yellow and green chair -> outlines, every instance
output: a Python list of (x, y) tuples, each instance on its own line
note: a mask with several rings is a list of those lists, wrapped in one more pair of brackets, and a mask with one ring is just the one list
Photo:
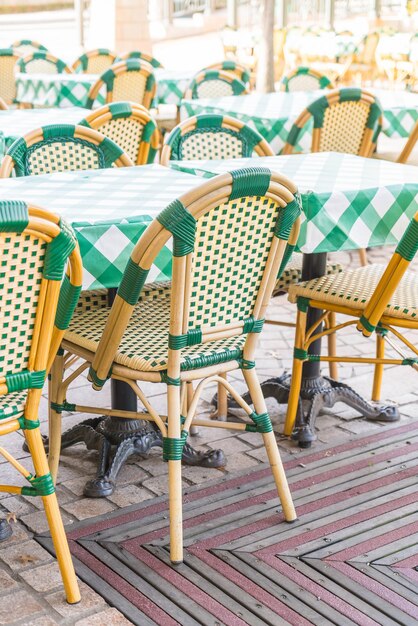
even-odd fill
[(86, 108), (92, 109), (100, 91), (104, 90), (106, 103), (122, 101), (128, 101), (143, 105), (146, 109), (150, 109), (156, 92), (156, 80), (150, 64), (136, 59), (129, 59), (114, 64), (113, 66), (103, 73), (96, 83), (92, 86), (89, 92), (86, 104)]
[[(405, 232), (387, 266), (373, 264), (353, 270), (348, 270), (336, 275), (320, 278), (298, 284), (289, 288), (289, 301), (296, 303), (298, 311), (294, 350), (292, 380), (284, 434), (291, 434), (295, 421), (299, 398), (303, 363), (309, 361), (357, 363), (368, 363), (375, 365), (372, 399), (377, 402), (380, 398), (384, 365), (399, 365), (410, 366), (418, 371), (418, 352), (417, 343), (404, 336), (403, 332), (408, 329), (418, 331), (418, 275), (407, 270), (418, 249), (418, 211)], [(353, 324), (366, 338), (376, 334), (376, 357), (357, 356), (354, 342), (352, 348), (353, 356), (322, 356), (308, 354), (308, 347), (319, 337), (333, 334)], [(325, 311), (319, 322), (306, 330), (306, 316), (308, 306)], [(396, 352), (396, 358), (384, 356), (386, 343)], [(342, 323), (336, 324), (335, 313), (342, 313), (346, 317)], [(327, 328), (321, 332), (320, 323), (328, 320)]]
[(118, 56), (118, 60), (124, 60), (135, 59), (141, 61), (147, 62), (154, 68), (162, 68), (162, 65), (156, 58), (149, 54), (141, 51), (132, 51)]
[[(170, 527), (170, 557), (174, 564), (183, 561), (181, 457), (191, 425), (228, 428), (262, 433), (285, 518), (289, 522), (297, 519), (256, 370), (255, 349), (263, 324), (265, 311), (289, 240), (294, 244), (298, 234), (300, 208), (294, 184), (283, 176), (266, 168), (248, 168), (220, 175), (207, 181), (170, 203), (148, 227), (133, 250), (111, 309), (97, 298), (98, 306), (83, 307), (74, 317), (62, 344), (64, 354), (58, 356), (51, 374), (55, 392), (51, 417), (59, 422), (62, 411), (68, 410), (67, 388), (86, 370), (95, 390), (101, 390), (109, 378), (127, 382), (146, 409), (146, 413), (138, 412), (138, 418), (153, 421), (163, 434), (163, 457), (168, 463)], [(197, 404), (205, 387), (214, 381), (229, 392), (248, 415), (244, 423), (221, 423), (196, 417)], [(147, 285), (146, 280), (155, 257), (171, 237), (173, 241), (173, 265), (171, 290), (160, 284)], [(161, 415), (140, 387), (141, 381), (167, 385), (167, 415)], [(226, 373), (241, 370), (249, 390), (254, 408), (250, 407), (225, 379)], [(77, 374), (66, 372), (66, 364), (74, 356), (81, 358)], [(198, 383), (185, 411), (186, 387), (194, 382)], [(71, 411), (96, 412), (98, 408), (74, 404)], [(59, 451), (59, 428), (57, 426), (53, 449)], [(112, 411), (106, 407), (101, 412), (108, 414)], [(122, 419), (126, 412), (118, 411)]]
[(42, 73), (46, 74), (63, 73), (73, 73), (70, 67), (62, 60), (46, 51), (36, 51), (30, 53), (25, 56), (20, 58), (16, 63), (16, 71), (22, 73)]
[(17, 177), (22, 176), (37, 175), (72, 170), (98, 169), (112, 167), (130, 166), (134, 164), (125, 152), (110, 139), (98, 132), (84, 126), (64, 124), (44, 126), (16, 140), (11, 146), (4, 157), (0, 170), (0, 178), (8, 178), (14, 173)]
[(231, 59), (227, 59), (222, 62), (216, 63), (209, 66), (204, 70), (220, 70), (226, 72), (232, 73), (243, 83), (249, 88), (251, 76), (251, 73), (249, 69), (240, 63)]
[(77, 603), (81, 598), (59, 509), (53, 480), (50, 471), (40, 431), (39, 408), (43, 388), (51, 366), (68, 325), (79, 295), (82, 275), (81, 259), (75, 234), (60, 217), (19, 200), (11, 201), (0, 200), (0, 271), (1, 275), (0, 298), (1, 373), (0, 380), (0, 435), (22, 431), (29, 450), (34, 470), (28, 470), (4, 448), (0, 446), (0, 454), (26, 482), (23, 486), (18, 484), (1, 484), (0, 491), (16, 495), (41, 498), (48, 522), (68, 602)]
[(80, 122), (80, 125), (88, 127), (100, 132), (121, 147), (136, 166), (154, 162), (159, 147), (160, 137), (159, 131), (156, 123), (147, 109), (140, 105), (128, 102), (115, 102), (103, 106), (95, 110)]
[(20, 57), (12, 48), (0, 48), (0, 97), (8, 104), (12, 104), (15, 102), (16, 94), (16, 84), (15, 71), (16, 63)]
[(212, 98), (237, 95), (242, 95), (248, 93), (245, 84), (231, 73), (220, 70), (203, 70), (195, 76), (186, 90), (184, 95), (184, 99)]
[(285, 92), (302, 91), (312, 91), (322, 89), (333, 89), (333, 86), (329, 78), (312, 68), (302, 66), (293, 70), (282, 78), (280, 89)]
[(367, 157), (372, 156), (376, 146), (376, 142), (382, 126), (382, 108), (377, 98), (372, 94), (359, 88), (342, 88), (330, 91), (323, 96), (316, 100), (303, 111), (296, 120), (289, 133), (286, 144), (282, 150), (282, 154), (291, 154), (307, 124), (313, 123), (311, 151), (316, 152), (330, 151), (347, 153)]
[(16, 51), (19, 56), (24, 56), (32, 52), (39, 51), (49, 51), (45, 46), (34, 40), (26, 39), (22, 39), (13, 42), (9, 47)]
[(106, 48), (101, 48), (99, 49), (95, 49), (87, 52), (78, 57), (72, 64), (72, 70), (77, 73), (97, 74), (101, 74), (114, 64), (117, 58), (117, 54)]
[(258, 132), (241, 121), (225, 115), (209, 114), (201, 114), (185, 120), (176, 126), (165, 138), (160, 161), (162, 165), (169, 165), (170, 160), (179, 161), (189, 159), (222, 159), (246, 157), (251, 157), (254, 153), (259, 156), (274, 156), (274, 152), (268, 143)]

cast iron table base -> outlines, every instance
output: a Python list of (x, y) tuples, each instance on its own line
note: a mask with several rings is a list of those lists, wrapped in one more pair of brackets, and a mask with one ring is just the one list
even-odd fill
[[(84, 442), (89, 450), (98, 450), (99, 454), (97, 473), (96, 477), (86, 482), (84, 489), (84, 495), (90, 497), (105, 497), (111, 495), (115, 489), (117, 476), (123, 465), (131, 455), (137, 454), (145, 456), (154, 447), (162, 447), (162, 436), (160, 431), (152, 427), (146, 420), (125, 419), (104, 416), (88, 419), (73, 427), (62, 435), (62, 449), (69, 447), (77, 443)], [(227, 461), (221, 449), (202, 452), (195, 451), (187, 442), (184, 447), (182, 460), (184, 464), (213, 468), (225, 467)]]
[[(356, 410), (367, 419), (373, 421), (392, 422), (400, 419), (399, 411), (396, 405), (385, 405), (378, 403), (373, 404), (368, 402), (350, 387), (345, 384), (326, 377), (319, 376), (312, 378), (303, 378), (297, 416), (291, 438), (298, 441), (299, 447), (308, 448), (316, 438), (315, 431), (315, 421), (322, 408), (331, 408), (338, 402), (342, 402)], [(274, 398), (279, 404), (287, 404), (289, 395), (291, 375), (285, 372), (283, 375), (266, 380), (261, 385), (264, 397)], [(246, 402), (250, 402), (249, 393), (242, 396)]]

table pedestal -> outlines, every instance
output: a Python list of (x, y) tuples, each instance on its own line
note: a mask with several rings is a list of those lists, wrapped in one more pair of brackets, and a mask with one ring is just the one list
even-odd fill
[[(316, 361), (304, 362), (298, 413), (291, 439), (297, 440), (301, 448), (308, 448), (316, 438), (315, 433), (315, 420), (322, 408), (331, 408), (338, 402), (342, 402), (356, 410), (368, 420), (387, 422), (396, 421), (400, 419), (399, 411), (396, 405), (385, 405), (378, 403), (369, 403), (346, 384), (321, 376), (320, 371), (320, 362)], [(286, 373), (281, 376), (269, 379), (261, 384), (264, 396), (273, 398), (280, 404), (287, 404), (289, 395), (291, 375)], [(308, 280), (324, 275), (326, 270), (326, 253), (322, 254), (304, 254), (303, 259), (302, 280)], [(318, 309), (309, 308), (307, 315), (307, 324), (308, 328), (320, 318), (323, 312)], [(321, 338), (309, 345), (308, 354), (321, 354)], [(243, 396), (245, 401), (250, 402), (249, 393)], [(319, 327), (317, 332), (321, 332)]]
[[(104, 416), (86, 420), (70, 429), (62, 435), (62, 449), (81, 442), (85, 443), (88, 449), (96, 449), (99, 453), (99, 457), (96, 477), (86, 482), (84, 489), (84, 495), (91, 497), (105, 497), (112, 494), (116, 486), (116, 479), (119, 472), (129, 457), (135, 454), (146, 455), (154, 447), (163, 447), (161, 432), (153, 424), (145, 420)], [(202, 452), (195, 451), (187, 442), (184, 447), (182, 460), (185, 465), (197, 465), (203, 467), (218, 468), (226, 465), (226, 457), (221, 449)], [(129, 385), (121, 381), (111, 380), (111, 400), (112, 408), (130, 411), (137, 411), (137, 396)]]

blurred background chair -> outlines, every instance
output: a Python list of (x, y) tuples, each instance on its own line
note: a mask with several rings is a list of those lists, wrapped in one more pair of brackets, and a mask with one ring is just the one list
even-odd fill
[(65, 73), (73, 73), (70, 67), (62, 60), (48, 52), (42, 51), (34, 51), (19, 59), (16, 63), (16, 70), (17, 72), (33, 74), (34, 73), (46, 74)]
[(89, 51), (77, 58), (72, 65), (72, 70), (78, 73), (97, 74), (101, 74), (111, 66), (117, 60), (117, 54), (108, 49), (102, 48)]
[(220, 70), (203, 70), (195, 76), (186, 90), (184, 95), (184, 99), (212, 98), (236, 95), (240, 95), (248, 93), (246, 86), (242, 81), (238, 79), (231, 73)]
[(329, 78), (314, 69), (307, 67), (298, 67), (293, 70), (283, 77), (280, 86), (281, 91), (289, 92), (296, 91), (312, 91), (320, 89), (332, 89), (333, 86)]

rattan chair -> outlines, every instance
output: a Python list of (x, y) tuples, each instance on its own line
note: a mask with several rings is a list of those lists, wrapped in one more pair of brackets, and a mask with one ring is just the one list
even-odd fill
[(73, 71), (77, 73), (101, 74), (114, 64), (117, 58), (117, 54), (108, 49), (103, 48), (99, 49), (95, 49), (87, 52), (76, 59), (71, 66)]
[(118, 60), (125, 60), (134, 59), (145, 62), (149, 63), (153, 68), (163, 68), (162, 64), (154, 57), (144, 52), (138, 51), (132, 51), (118, 56)]
[(314, 69), (307, 67), (298, 67), (283, 77), (280, 87), (281, 91), (289, 92), (298, 91), (312, 91), (320, 89), (332, 89), (333, 86), (329, 78)]
[(100, 169), (114, 166), (118, 167), (134, 165), (126, 153), (111, 140), (97, 131), (81, 126), (65, 124), (46, 126), (39, 128), (16, 140), (8, 150), (3, 160), (0, 170), (0, 178), (9, 178), (13, 173), (17, 176), (37, 175), (70, 170)]
[(342, 152), (367, 157), (371, 156), (375, 149), (377, 138), (382, 126), (382, 109), (380, 103), (374, 95), (358, 88), (344, 88), (331, 91), (314, 102), (300, 114), (290, 131), (285, 145), (281, 154), (291, 154), (294, 149), (306, 124), (313, 120), (313, 127), (311, 152), (317, 152), (327, 151)]
[[(352, 346), (354, 356), (321, 356), (320, 360), (353, 363), (370, 363), (375, 365), (372, 399), (377, 402), (380, 398), (382, 378), (384, 365), (409, 365), (418, 371), (418, 355), (417, 342), (403, 336), (402, 331), (406, 329), (418, 330), (418, 285), (417, 274), (407, 271), (409, 264), (414, 258), (418, 249), (418, 211), (412, 220), (396, 249), (386, 268), (381, 265), (370, 265), (336, 275), (312, 280), (291, 287), (289, 291), (289, 300), (297, 304), (298, 312), (295, 340), (292, 380), (284, 434), (291, 435), (298, 406), (303, 362), (319, 359), (317, 355), (310, 356), (307, 351), (309, 346), (319, 337), (335, 332), (350, 325), (356, 325), (358, 330), (365, 336), (370, 336), (376, 331), (377, 342), (375, 358), (356, 356), (355, 342)], [(306, 315), (308, 306), (323, 310), (324, 314), (319, 321), (329, 318), (339, 312), (350, 318), (339, 324), (330, 323), (328, 329), (322, 333), (318, 323), (306, 330)], [(401, 358), (385, 358), (385, 343), (392, 347)], [(400, 346), (394, 339), (400, 341)]]
[(201, 71), (212, 70), (219, 70), (234, 74), (248, 89), (250, 84), (251, 73), (249, 69), (243, 65), (234, 60), (228, 59), (228, 60), (210, 65)]
[[(286, 143), (282, 150), (282, 154), (291, 154), (297, 144), (305, 126), (313, 119), (313, 125), (311, 152), (317, 152), (331, 151), (347, 153), (365, 157), (371, 157), (376, 147), (376, 142), (382, 126), (383, 113), (380, 103), (374, 95), (364, 90), (357, 88), (344, 88), (331, 91), (322, 97), (316, 100), (301, 113), (290, 130)], [(360, 260), (363, 265), (367, 263), (367, 256), (365, 250), (359, 250)]]
[(160, 161), (162, 165), (168, 165), (171, 160), (181, 161), (187, 159), (221, 159), (245, 157), (251, 157), (254, 153), (259, 156), (273, 156), (274, 152), (265, 139), (254, 129), (250, 127), (243, 122), (228, 116), (212, 114), (200, 114), (184, 121), (177, 125), (165, 138)]
[(4, 100), (0, 97), (0, 110), (8, 110), (8, 108), (9, 108)]
[(151, 67), (148, 63), (139, 61), (135, 59), (129, 59), (115, 64), (105, 72), (91, 88), (89, 92), (86, 104), (86, 108), (93, 108), (98, 94), (100, 90), (104, 89), (106, 103), (121, 101), (128, 101), (143, 105), (148, 109), (151, 107), (156, 91), (156, 83), (154, 74)]
[(115, 102), (96, 109), (79, 124), (99, 131), (118, 145), (128, 154), (134, 164), (140, 165), (154, 162), (159, 146), (160, 137), (158, 128), (156, 123), (146, 108), (138, 104), (126, 102)]
[(247, 89), (244, 83), (236, 78), (233, 74), (220, 70), (203, 70), (195, 76), (186, 90), (184, 95), (184, 99), (212, 98), (236, 95), (247, 94)]
[(21, 56), (24, 56), (32, 52), (39, 51), (47, 51), (48, 49), (37, 41), (27, 39), (18, 40), (13, 42), (10, 47), (15, 51)]
[(407, 163), (408, 160), (413, 150), (418, 139), (418, 120), (414, 126), (408, 139), (401, 153), (397, 159), (397, 162), (402, 163)]
[(61, 73), (72, 73), (71, 69), (64, 61), (45, 51), (36, 51), (26, 55), (26, 56), (20, 58), (16, 63), (16, 71), (22, 73), (27, 73), (31, 74), (36, 73), (50, 74)]
[[(41, 497), (61, 572), (68, 603), (75, 603), (81, 600), (56, 496), (54, 484), (49, 468), (40, 431), (39, 408), (43, 387), (78, 298), (82, 274), (81, 260), (76, 239), (72, 229), (57, 216), (21, 201), (0, 201), (0, 246), (1, 256), (0, 321), (2, 370), (0, 385), (0, 436), (22, 430), (35, 471), (28, 470), (1, 446), (0, 454), (27, 482), (25, 486), (1, 484), (0, 491), (17, 495)], [(68, 260), (67, 277), (62, 281)]]
[(375, 32), (369, 34), (363, 39), (362, 46), (360, 53), (354, 55), (351, 63), (344, 77), (346, 82), (351, 82), (356, 81), (361, 83), (367, 81), (371, 82), (377, 77), (379, 69), (377, 63), (376, 54), (380, 38), (379, 33)]
[[(250, 168), (220, 175), (204, 183), (171, 203), (146, 230), (132, 252), (111, 310), (99, 299), (80, 309), (74, 318), (63, 342), (64, 355), (58, 357), (52, 371), (52, 384), (56, 392), (52, 400), (57, 419), (63, 410), (68, 410), (67, 389), (87, 368), (94, 388), (100, 391), (109, 377), (127, 382), (146, 408), (146, 413), (138, 413), (138, 418), (154, 421), (163, 435), (163, 458), (168, 461), (171, 559), (174, 563), (182, 562), (182, 490), (181, 467), (182, 451), (191, 425), (225, 427), (241, 431), (256, 431), (262, 433), (286, 520), (293, 521), (296, 517), (269, 417), (255, 368), (254, 354), (265, 311), (282, 261), (288, 238), (293, 244), (297, 238), (299, 207), (294, 184), (284, 177), (265, 168)], [(217, 383), (237, 401), (249, 418), (246, 423), (221, 423), (194, 417), (202, 390), (210, 383)], [(171, 290), (159, 284), (145, 285), (147, 276), (154, 259), (169, 238), (173, 237), (173, 277)], [(168, 417), (160, 415), (138, 385), (139, 380), (167, 384)], [(254, 411), (224, 378), (227, 372), (241, 370), (250, 392)], [(66, 363), (73, 355), (81, 357), (81, 365), (61, 382)], [(187, 411), (182, 412), (188, 384), (199, 381)], [(97, 413), (97, 408), (74, 405), (71, 410)], [(57, 457), (60, 444), (56, 437), (51, 443)], [(112, 410), (99, 408), (102, 414), (115, 414)], [(123, 418), (125, 411), (116, 412)]]
[(8, 104), (12, 104), (15, 102), (16, 94), (16, 88), (15, 69), (16, 63), (20, 57), (12, 48), (0, 48), (0, 97)]

